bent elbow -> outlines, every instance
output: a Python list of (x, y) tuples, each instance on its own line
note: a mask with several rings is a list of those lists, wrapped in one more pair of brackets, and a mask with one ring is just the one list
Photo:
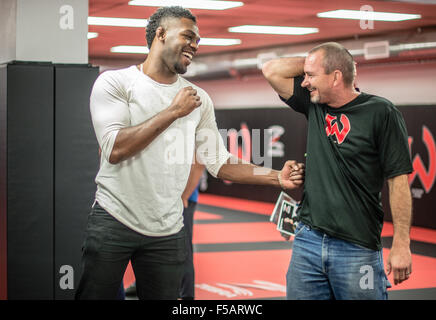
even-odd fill
[(262, 65), (262, 72), (265, 78), (270, 79), (273, 75), (274, 74), (273, 67), (273, 60), (270, 60), (266, 62)]
[(114, 150), (111, 153), (111, 154), (108, 160), (110, 164), (114, 165), (118, 164), (121, 160), (121, 156), (120, 156), (119, 152), (118, 152)]

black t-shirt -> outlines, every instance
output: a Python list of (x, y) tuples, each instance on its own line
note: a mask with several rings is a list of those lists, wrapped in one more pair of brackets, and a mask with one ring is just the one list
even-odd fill
[(381, 250), (381, 232), (383, 224), (383, 212), (381, 202), (381, 192), (385, 179), (412, 172), (412, 166), (409, 152), (407, 131), (402, 115), (392, 103), (381, 97), (362, 93), (349, 103), (339, 108), (332, 108), (325, 104), (315, 104), (310, 101), (310, 92), (301, 86), (303, 77), (296, 77), (294, 83), (294, 94), (285, 102), (296, 111), (305, 114), (308, 121), (306, 172), (303, 197), (299, 211), (299, 220), (332, 236), (375, 250)]

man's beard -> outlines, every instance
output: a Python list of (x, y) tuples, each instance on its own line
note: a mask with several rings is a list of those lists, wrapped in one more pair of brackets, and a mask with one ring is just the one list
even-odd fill
[(315, 104), (319, 103), (320, 102), (320, 98), (319, 94), (317, 95), (315, 95), (310, 97), (310, 101)]
[(174, 64), (174, 67), (175, 71), (179, 74), (183, 74), (187, 72), (187, 67), (185, 67), (182, 63), (178, 62)]

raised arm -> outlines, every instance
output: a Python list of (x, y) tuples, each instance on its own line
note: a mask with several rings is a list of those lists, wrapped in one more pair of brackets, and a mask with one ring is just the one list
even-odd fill
[(284, 58), (274, 59), (267, 62), (263, 65), (262, 70), (264, 76), (273, 88), (281, 97), (285, 99), (289, 99), (293, 95), (294, 79), (296, 77), (304, 74), (304, 65), (305, 57), (291, 57), (289, 58)]
[(391, 251), (387, 263), (387, 273), (389, 274), (393, 271), (394, 283), (398, 284), (408, 279), (412, 270), (412, 261), (410, 249), (410, 235), (409, 237), (412, 215), (412, 204), (410, 190), (408, 182), (408, 176), (405, 174), (389, 179), (388, 178), (389, 196), (389, 200), (391, 209), (394, 231), (393, 241)]

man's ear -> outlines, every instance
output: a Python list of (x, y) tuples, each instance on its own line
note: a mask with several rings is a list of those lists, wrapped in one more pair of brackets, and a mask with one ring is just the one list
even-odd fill
[(166, 30), (161, 26), (159, 26), (156, 30), (156, 38), (160, 41), (164, 41), (166, 37)]
[(334, 86), (338, 85), (339, 83), (343, 81), (343, 75), (341, 71), (339, 70), (335, 70), (334, 73), (334, 83), (333, 81)]

